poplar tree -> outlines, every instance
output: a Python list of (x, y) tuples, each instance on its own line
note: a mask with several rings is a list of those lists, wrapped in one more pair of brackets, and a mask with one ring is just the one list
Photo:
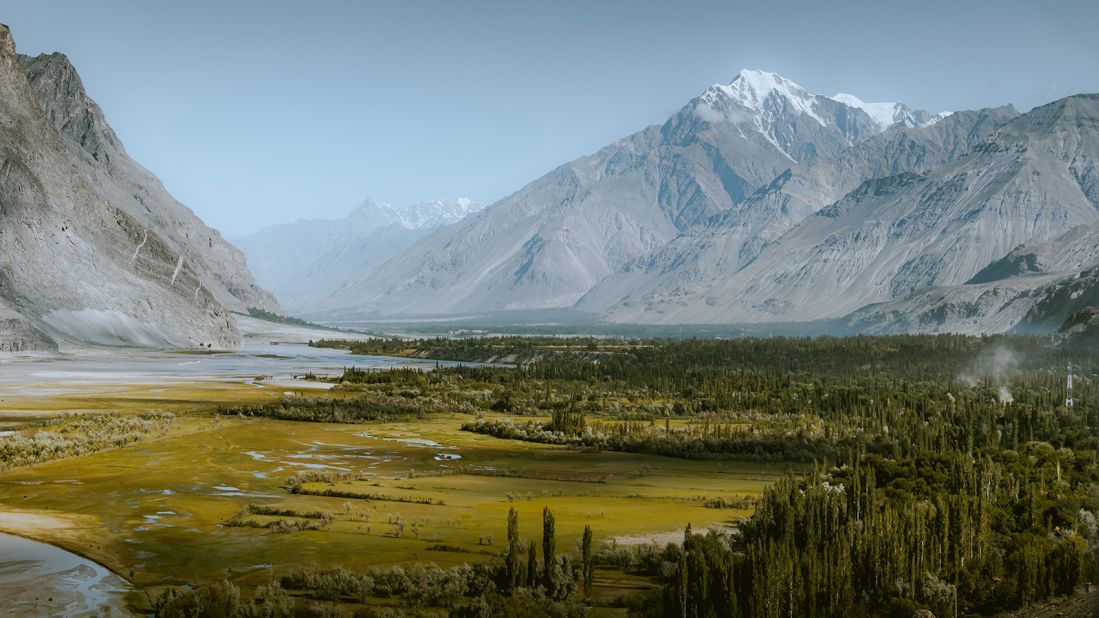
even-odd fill
[(556, 590), (556, 580), (555, 576), (556, 558), (555, 519), (551, 510), (546, 506), (543, 511), (543, 582), (548, 594), (552, 597)]
[(587, 596), (590, 596), (593, 582), (594, 568), (594, 558), (592, 548), (593, 535), (591, 527), (586, 525), (584, 530), (582, 544), (582, 563), (584, 591)]
[(519, 542), (518, 513), (513, 506), (508, 512), (507, 535), (508, 544), (505, 563), (508, 591), (513, 590), (519, 583)]

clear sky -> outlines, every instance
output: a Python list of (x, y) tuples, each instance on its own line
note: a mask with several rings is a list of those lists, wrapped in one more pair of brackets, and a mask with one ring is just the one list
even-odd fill
[(280, 1), (3, 0), (0, 21), (10, 25), (21, 53), (66, 52), (133, 157), (157, 174), (173, 194), (229, 237), (300, 217), (341, 217), (368, 196), (397, 204), (462, 195), (491, 203), (562, 163), (668, 117), (713, 82), (728, 82), (742, 67), (774, 71), (817, 93), (850, 92), (868, 101), (897, 100), (936, 112), (1013, 103), (1021, 111), (1072, 93), (1099, 91), (1099, 2), (1088, 0), (735, 2), (731, 1), (571, 1)]

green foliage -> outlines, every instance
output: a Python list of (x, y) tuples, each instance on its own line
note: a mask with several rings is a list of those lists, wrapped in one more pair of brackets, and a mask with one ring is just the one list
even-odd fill
[[(465, 404), (459, 410), (480, 415), (462, 428), (507, 439), (705, 459), (720, 457), (817, 462), (808, 475), (791, 476), (769, 488), (737, 531), (686, 532), (681, 546), (605, 549), (592, 556), (589, 542), (582, 544), (578, 570), (553, 546), (553, 514), (545, 510), (541, 565), (531, 542), (525, 578), (518, 576), (518, 539), (509, 538), (501, 589), (510, 590), (519, 580), (552, 600), (567, 598), (578, 577), (589, 591), (591, 564), (599, 563), (655, 577), (663, 587), (635, 606), (637, 612), (671, 616), (910, 615), (919, 608), (941, 615), (989, 614), (1016, 608), (1071, 591), (1096, 576), (1095, 557), (1099, 551), (1099, 390), (1092, 378), (1099, 366), (1086, 350), (1056, 350), (1038, 338), (947, 335), (802, 339), (747, 339), (728, 341), (513, 338), (325, 343), (332, 347), (476, 362), (505, 361), (519, 365), (512, 369), (484, 366), (441, 368), (429, 373), (346, 373), (345, 381), (371, 394)], [(1065, 367), (1076, 367), (1075, 407), (1065, 406)], [(466, 608), (505, 606), (485, 593)], [(712, 501), (714, 508), (753, 506), (731, 498)], [(491, 415), (491, 411), (547, 419), (527, 422)]]
[(252, 317), (270, 322), (307, 327), (313, 327), (328, 330), (336, 330), (309, 322), (295, 317), (279, 314), (255, 307), (248, 307), (248, 315)]
[(154, 601), (154, 609), (158, 618), (195, 618), (199, 617), (220, 618), (236, 618), (246, 615), (242, 609), (239, 588), (225, 579), (208, 585), (193, 589), (179, 588), (169, 588)]
[(273, 403), (265, 404), (232, 406), (222, 410), (222, 414), (249, 417), (263, 417), (285, 420), (314, 422), (351, 423), (423, 418), (431, 414), (460, 411), (472, 412), (476, 409), (459, 401), (449, 401), (427, 397), (392, 395), (383, 393), (369, 392), (346, 398), (294, 396), (286, 396)]
[(582, 573), (583, 587), (585, 595), (590, 596), (592, 591), (592, 587), (594, 578), (594, 557), (592, 551), (593, 534), (590, 526), (585, 526), (581, 544), (582, 566)]
[(505, 558), (505, 565), (507, 585), (507, 590), (513, 590), (520, 584), (520, 571), (519, 567), (520, 563), (520, 541), (518, 523), (518, 512), (513, 508), (509, 508), (507, 530), (507, 539), (508, 543)]
[(543, 511), (543, 585), (551, 596), (555, 595), (558, 584), (555, 569), (556, 561), (556, 544), (555, 521), (553, 513), (547, 506)]

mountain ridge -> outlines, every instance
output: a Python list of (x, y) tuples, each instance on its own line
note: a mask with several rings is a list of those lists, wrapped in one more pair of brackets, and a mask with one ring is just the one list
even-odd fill
[(482, 208), (481, 204), (467, 198), (440, 200), (395, 206), (368, 198), (342, 219), (300, 219), (291, 223), (270, 225), (252, 234), (236, 237), (231, 240), (246, 254), (258, 281), (276, 292), (289, 309), (307, 313), (327, 293), (347, 279), (363, 271), (368, 271), (392, 255), (397, 253), (435, 229), (458, 221)]
[[(169, 205), (159, 198), (167, 195), (153, 176), (130, 159), (95, 102), (88, 98), (72, 66), (62, 54), (19, 56), (9, 27), (0, 25), (0, 351), (55, 350), (61, 344), (223, 349), (239, 347), (242, 339), (233, 317), (217, 298), (232, 296), (243, 305), (249, 295), (277, 306), (272, 297), (255, 287), (241, 257), (236, 272), (215, 260), (223, 274), (240, 276), (218, 279), (200, 258), (193, 267), (190, 257), (204, 242), (214, 249), (218, 236), (173, 199)], [(185, 244), (187, 229), (213, 235)], [(170, 207), (177, 207), (193, 219), (174, 217)], [(184, 224), (182, 230), (170, 227), (173, 220)]]
[(433, 234), (405, 252), (333, 293), (317, 315), (425, 313), (543, 309), (572, 306), (604, 279), (730, 209), (769, 182), (799, 158), (838, 153), (878, 133), (879, 125), (865, 112), (821, 95), (811, 95), (790, 81), (770, 73), (743, 71), (728, 85), (713, 85), (666, 121), (616, 141), (594, 153), (564, 164), (457, 225)]
[(31, 86), (46, 117), (58, 131), (70, 154), (70, 159), (92, 187), (112, 204), (133, 217), (144, 226), (158, 230), (172, 249), (182, 254), (222, 305), (234, 311), (245, 312), (250, 306), (280, 313), (278, 301), (254, 282), (242, 253), (224, 239), (218, 231), (208, 227), (189, 209), (170, 195), (157, 177), (130, 157), (97, 103), (88, 96), (77, 71), (65, 54), (56, 52), (35, 56), (18, 55), (18, 61)]

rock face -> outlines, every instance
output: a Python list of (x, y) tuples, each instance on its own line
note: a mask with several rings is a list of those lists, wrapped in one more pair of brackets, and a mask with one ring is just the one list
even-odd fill
[(51, 350), (56, 350), (56, 344), (38, 333), (29, 319), (16, 311), (0, 298), (0, 352), (13, 352)]
[(233, 320), (201, 280), (185, 258), (155, 231), (107, 201), (75, 166), (61, 134), (44, 113), (17, 56), (9, 29), (0, 25), (0, 298), (3, 302), (2, 338), (8, 347), (42, 348), (42, 338), (95, 343), (182, 347), (236, 347), (241, 339)]
[[(333, 312), (347, 314), (429, 314), (571, 307), (601, 281), (661, 249), (675, 238), (693, 233), (716, 216), (728, 212), (800, 160), (835, 155), (879, 133), (883, 126), (863, 109), (808, 92), (777, 74), (743, 70), (730, 84), (715, 84), (660, 126), (651, 127), (561, 167), (457, 225), (440, 230), (384, 265), (345, 285), (326, 302)], [(933, 118), (922, 111), (913, 118)]]
[(324, 310), (326, 297), (349, 280), (357, 278), (439, 228), (454, 223), (484, 206), (464, 197), (453, 200), (440, 200), (398, 207), (368, 199), (346, 218), (337, 220), (300, 220), (294, 223), (271, 226), (253, 234), (232, 239), (244, 252), (258, 281), (265, 287), (274, 291), (289, 310), (301, 314), (315, 313)]
[(245, 312), (250, 306), (281, 313), (280, 305), (271, 294), (257, 285), (248, 269), (243, 254), (200, 220), (192, 211), (172, 197), (153, 174), (130, 158), (99, 107), (87, 94), (75, 69), (62, 53), (35, 56), (18, 56), (18, 61), (28, 79), (44, 115), (58, 131), (73, 163), (91, 188), (113, 206), (123, 211), (144, 227), (156, 231), (172, 251), (182, 256), (219, 303), (231, 311)]
[(924, 174), (906, 173), (869, 180), (834, 204), (805, 219), (738, 272), (710, 289), (720, 308), (698, 310), (700, 303), (689, 303), (685, 310), (669, 312), (667, 319), (714, 321), (730, 315), (742, 322), (801, 321), (841, 317), (869, 304), (897, 300), (930, 288), (960, 286), (1024, 242), (1046, 242), (1058, 238), (1076, 226), (1099, 224), (1099, 202), (1093, 182), (1099, 157), (1099, 97), (1083, 95), (1064, 99), (1017, 117), (972, 148), (969, 154)]
[(720, 286), (758, 258), (762, 251), (820, 210), (832, 204), (870, 180), (908, 173), (925, 173), (967, 154), (970, 149), (1018, 114), (1010, 108), (956, 113), (930, 126), (898, 127), (870, 138), (834, 156), (812, 158), (785, 171), (769, 184), (710, 222), (705, 229), (679, 237), (659, 251), (603, 281), (580, 301), (577, 308), (623, 321), (699, 320), (723, 304)]

